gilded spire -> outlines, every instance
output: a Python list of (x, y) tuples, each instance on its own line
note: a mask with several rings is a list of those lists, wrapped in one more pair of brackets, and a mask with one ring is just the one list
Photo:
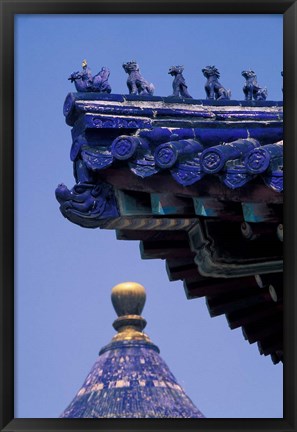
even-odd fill
[(114, 321), (113, 326), (118, 332), (113, 338), (111, 342), (120, 341), (143, 340), (141, 341), (151, 342), (148, 336), (143, 331), (146, 325), (146, 320), (140, 315), (145, 304), (146, 296), (145, 288), (141, 284), (134, 282), (125, 282), (117, 285), (112, 288), (111, 299), (115, 310), (118, 316), (118, 318)]
[(146, 294), (143, 286), (134, 282), (127, 282), (116, 285), (112, 290), (111, 298), (118, 317), (112, 325), (118, 332), (109, 344), (100, 350), (98, 358), (83, 384), (70, 404), (62, 414), (61, 418), (200, 418), (204, 418), (203, 414), (195, 406), (178, 383), (166, 364), (159, 355), (160, 351), (143, 332), (146, 322), (141, 315), (145, 302)]

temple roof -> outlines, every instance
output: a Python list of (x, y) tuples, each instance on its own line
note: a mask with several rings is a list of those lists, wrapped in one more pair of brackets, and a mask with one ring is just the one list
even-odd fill
[(142, 259), (166, 259), (166, 269), (170, 280), (182, 280), (187, 298), (205, 297), (211, 317), (225, 314), (231, 329), (241, 327), (244, 337), (251, 343), (257, 343), (261, 355), (270, 355), (274, 364), (283, 360), (283, 281), (283, 102), (256, 100), (200, 100), (178, 97), (157, 97), (149, 95), (125, 95), (77, 92), (68, 94), (64, 104), (64, 113), (67, 125), (72, 126), (72, 144), (69, 157), (73, 162), (76, 183), (71, 190), (61, 183), (56, 190), (61, 212), (71, 222), (86, 228), (114, 229), (119, 240), (139, 240)]
[(166, 364), (159, 354), (159, 349), (142, 330), (147, 322), (140, 316), (145, 300), (145, 291), (142, 285), (131, 282), (127, 282), (114, 287), (112, 291), (112, 301), (119, 317), (112, 325), (118, 332), (109, 344), (100, 350), (99, 356), (83, 384), (70, 404), (60, 416), (64, 418), (204, 418), (203, 414), (198, 410), (178, 383)]

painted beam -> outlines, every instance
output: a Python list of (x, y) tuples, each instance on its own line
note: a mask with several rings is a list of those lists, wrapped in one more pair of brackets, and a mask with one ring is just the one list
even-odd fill
[(150, 194), (143, 192), (126, 191), (118, 189), (114, 192), (117, 199), (117, 203), (121, 216), (145, 216), (152, 215), (152, 211), (151, 204)]
[(198, 216), (210, 218), (220, 218), (220, 220), (225, 220), (242, 221), (243, 217), (242, 208), (240, 203), (236, 202), (229, 202), (211, 198), (198, 198), (193, 198), (193, 201), (196, 215)]
[(199, 273), (204, 276), (233, 278), (247, 276), (251, 276), (258, 274), (281, 272), (283, 267), (282, 254), (282, 245), (276, 237), (268, 242), (254, 241), (255, 242), (246, 241), (243, 248), (243, 242), (240, 225), (233, 222), (216, 221), (207, 219), (203, 220), (199, 220), (189, 234), (191, 250), (196, 253), (195, 262), (197, 264)]
[(186, 197), (197, 197), (218, 199), (224, 201), (255, 203), (283, 203), (283, 194), (277, 192), (267, 187), (260, 180), (254, 181), (245, 187), (233, 190), (228, 188), (220, 182), (219, 178), (212, 176), (204, 177), (198, 182), (192, 185), (186, 187), (175, 181), (171, 175), (160, 173), (143, 179), (133, 174), (128, 167), (124, 166), (119, 169), (112, 166), (108, 168), (100, 171), (100, 178), (113, 186), (117, 189), (131, 190), (136, 191), (143, 191), (151, 193), (168, 193), (168, 191), (173, 194)]
[(247, 222), (255, 223), (266, 222), (273, 222), (280, 223), (283, 217), (282, 212), (282, 208), (275, 206), (271, 204), (261, 203), (250, 202), (250, 203), (246, 202), (242, 204), (242, 208), (244, 220)]
[(152, 193), (151, 198), (152, 214), (157, 215), (188, 215), (194, 218), (195, 214), (193, 202), (191, 198), (183, 197), (178, 197), (169, 193), (158, 194), (156, 193)]

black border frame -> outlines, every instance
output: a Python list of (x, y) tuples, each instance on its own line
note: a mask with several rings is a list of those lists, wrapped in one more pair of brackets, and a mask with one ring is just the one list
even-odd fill
[[(20, 431), (27, 432), (107, 430), (112, 431), (134, 430), (141, 431), (169, 431), (202, 430), (216, 432), (224, 430), (233, 431), (297, 431), (296, 358), (296, 317), (297, 313), (296, 296), (296, 257), (297, 237), (296, 230), (297, 210), (296, 178), (297, 154), (296, 150), (297, 90), (296, 84), (297, 70), (297, 0), (129, 0), (63, 0), (59, 1), (47, 0), (0, 0), (1, 58), (0, 98), (0, 111), (1, 115), (0, 128), (1, 137), (0, 148), (0, 274), (1, 281), (0, 314), (0, 430), (5, 432)], [(284, 24), (284, 93), (285, 187), (284, 216), (285, 234), (284, 250), (285, 254), (285, 321), (284, 344), (285, 359), (284, 378), (284, 419), (130, 419), (14, 419), (14, 188), (14, 121), (14, 14), (102, 14), (106, 13), (140, 14), (181, 14), (207, 13), (212, 14), (283, 14)]]

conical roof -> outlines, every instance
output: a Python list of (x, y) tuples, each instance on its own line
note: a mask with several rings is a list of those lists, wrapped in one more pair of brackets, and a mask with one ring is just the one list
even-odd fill
[(196, 407), (178, 383), (166, 364), (160, 356), (159, 348), (155, 345), (143, 331), (146, 321), (140, 316), (145, 302), (145, 291), (142, 285), (132, 282), (127, 282), (115, 286), (112, 290), (112, 301), (118, 316), (113, 325), (118, 332), (107, 346), (101, 349), (98, 358), (79, 391), (60, 417), (65, 418), (204, 418), (203, 414)]

